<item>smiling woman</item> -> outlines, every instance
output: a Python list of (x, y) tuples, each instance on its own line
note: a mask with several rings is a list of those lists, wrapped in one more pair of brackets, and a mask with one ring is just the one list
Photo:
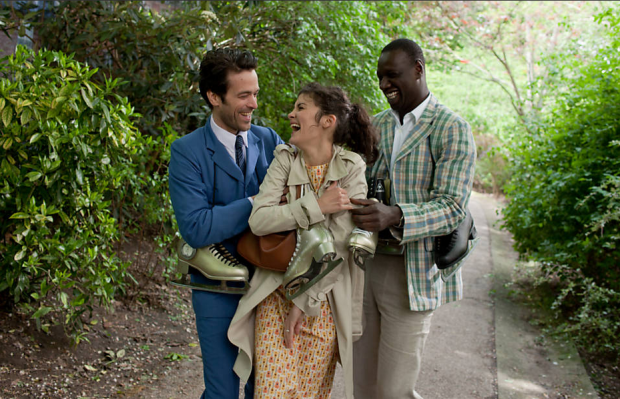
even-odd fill
[[(287, 299), (284, 284), (294, 266), (321, 273), (323, 264), (308, 260), (308, 264), (292, 263), (285, 274), (258, 268), (250, 283), (251, 289), (242, 299), (229, 330), (229, 340), (240, 348), (235, 369), (242, 379), (249, 377), (254, 362), (256, 398), (283, 398), (302, 397), (328, 398), (331, 392), (336, 362), (339, 358), (344, 368), (347, 398), (352, 398), (352, 341), (361, 334), (361, 306), (363, 294), (363, 272), (350, 257), (345, 243), (354, 228), (350, 213), (350, 198), (365, 198), (367, 190), (365, 175), (366, 162), (373, 163), (377, 155), (377, 138), (367, 113), (360, 105), (351, 103), (343, 89), (312, 83), (302, 89), (288, 118), (292, 129), (290, 144), (277, 146), (274, 159), (255, 199), (249, 223), (254, 234), (261, 235), (296, 229), (302, 234), (315, 229), (323, 229), (330, 238), (342, 263), (324, 276), (312, 277), (313, 286), (291, 300)], [(287, 204), (279, 205), (282, 192), (288, 190)], [(301, 185), (305, 193), (298, 198), (294, 186)], [(354, 151), (344, 150), (343, 144)], [(253, 344), (247, 337), (254, 337)]]
[(335, 115), (328, 115), (320, 116), (320, 110), (311, 97), (307, 94), (301, 94), (295, 103), (294, 110), (287, 116), (291, 122), (292, 133), (289, 142), (304, 151), (304, 159), (309, 166), (321, 165), (327, 163), (331, 157), (333, 140), (333, 135), (334, 129), (327, 129), (336, 123), (336, 119)]

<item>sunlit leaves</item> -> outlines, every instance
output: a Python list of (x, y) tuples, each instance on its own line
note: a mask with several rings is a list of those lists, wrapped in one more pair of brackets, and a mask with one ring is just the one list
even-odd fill
[(5, 107), (4, 108), (1, 115), (1, 117), (2, 121), (5, 127), (8, 127), (12, 120), (13, 116), (13, 110), (11, 106), (10, 105)]
[[(61, 322), (74, 338), (82, 337), (80, 316), (95, 303), (108, 305), (117, 290), (123, 289), (126, 265), (113, 256), (112, 244), (117, 238), (116, 221), (110, 216), (109, 197), (120, 182), (115, 181), (117, 175), (130, 176), (133, 166), (131, 157), (137, 141), (142, 140), (129, 119), (134, 116), (128, 102), (114, 93), (118, 84), (106, 80), (105, 91), (87, 80), (95, 72), (62, 53), (43, 51), (34, 53), (19, 45), (16, 54), (0, 61), (1, 125), (0, 142), (0, 216), (4, 240), (0, 240), (0, 272), (1, 290), (35, 320), (37, 326), (44, 330), (50, 325), (42, 319)], [(60, 313), (51, 310), (56, 308), (48, 292), (52, 292), (64, 305)], [(99, 120), (107, 122), (109, 134), (101, 137), (97, 129)]]

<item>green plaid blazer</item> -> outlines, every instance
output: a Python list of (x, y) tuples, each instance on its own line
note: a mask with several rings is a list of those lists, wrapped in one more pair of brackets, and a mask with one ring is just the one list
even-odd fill
[(397, 121), (389, 108), (373, 117), (373, 123), (380, 133), (379, 158), (367, 171), (367, 177), (387, 178), (391, 180), (390, 191), (395, 203), (402, 209), (405, 220), (401, 241), (406, 247), (405, 251), (410, 309), (416, 311), (433, 310), (445, 303), (461, 299), (463, 294), (462, 279), (460, 270), (444, 283), (440, 277), (431, 252), (433, 237), (447, 234), (454, 230), (464, 218), (473, 183), (476, 154), (475, 142), (469, 124), (463, 119), (442, 104), (432, 95), (427, 107), (405, 140), (395, 161), (394, 170), (389, 171), (393, 142)]

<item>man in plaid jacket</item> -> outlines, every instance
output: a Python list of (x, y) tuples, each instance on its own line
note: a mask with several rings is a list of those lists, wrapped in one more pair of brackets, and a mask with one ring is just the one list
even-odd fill
[(388, 228), (404, 247), (403, 255), (377, 255), (367, 264), (366, 275), (367, 282), (364, 303), (364, 330), (362, 338), (354, 344), (355, 399), (422, 398), (415, 390), (425, 341), (429, 332), (432, 313), (439, 305), (462, 299), (462, 281), (460, 269), (445, 283), (440, 277), (431, 252), (433, 237), (447, 234), (453, 231), (465, 217), (473, 181), (476, 152), (474, 140), (468, 123), (438, 101), (427, 88), (424, 56), (420, 47), (413, 40), (397, 39), (387, 45), (382, 51), (378, 61), (377, 78), (391, 108), (376, 115), (373, 122), (380, 133), (379, 158), (367, 172), (367, 178), (390, 179), (390, 206), (367, 200), (350, 200), (361, 207), (352, 211), (353, 219), (357, 226), (368, 231), (380, 231)]

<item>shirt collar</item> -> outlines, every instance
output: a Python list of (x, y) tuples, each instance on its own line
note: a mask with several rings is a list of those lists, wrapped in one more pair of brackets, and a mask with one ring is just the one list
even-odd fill
[[(410, 121), (415, 125), (422, 115), (424, 111), (427, 107), (431, 97), (430, 92), (422, 103), (421, 103), (414, 109), (408, 113), (403, 117), (403, 125), (405, 125)], [(400, 126), (400, 121), (398, 112), (392, 109), (391, 110), (392, 114)]]
[[(217, 139), (228, 149), (235, 149), (236, 135), (231, 133), (217, 125), (212, 116), (211, 115), (210, 121), (210, 125)], [(236, 134), (241, 136), (243, 138), (244, 146), (247, 148), (248, 145), (247, 138), (248, 131), (240, 131)]]
[[(332, 181), (337, 181), (346, 176), (348, 172), (346, 162), (342, 157), (344, 152), (343, 148), (333, 143), (333, 153), (332, 158), (329, 163), (328, 169), (325, 178), (324, 183)], [(301, 150), (297, 149), (297, 153), (290, 169), (287, 185), (292, 185), (305, 184), (310, 182), (306, 169)]]

